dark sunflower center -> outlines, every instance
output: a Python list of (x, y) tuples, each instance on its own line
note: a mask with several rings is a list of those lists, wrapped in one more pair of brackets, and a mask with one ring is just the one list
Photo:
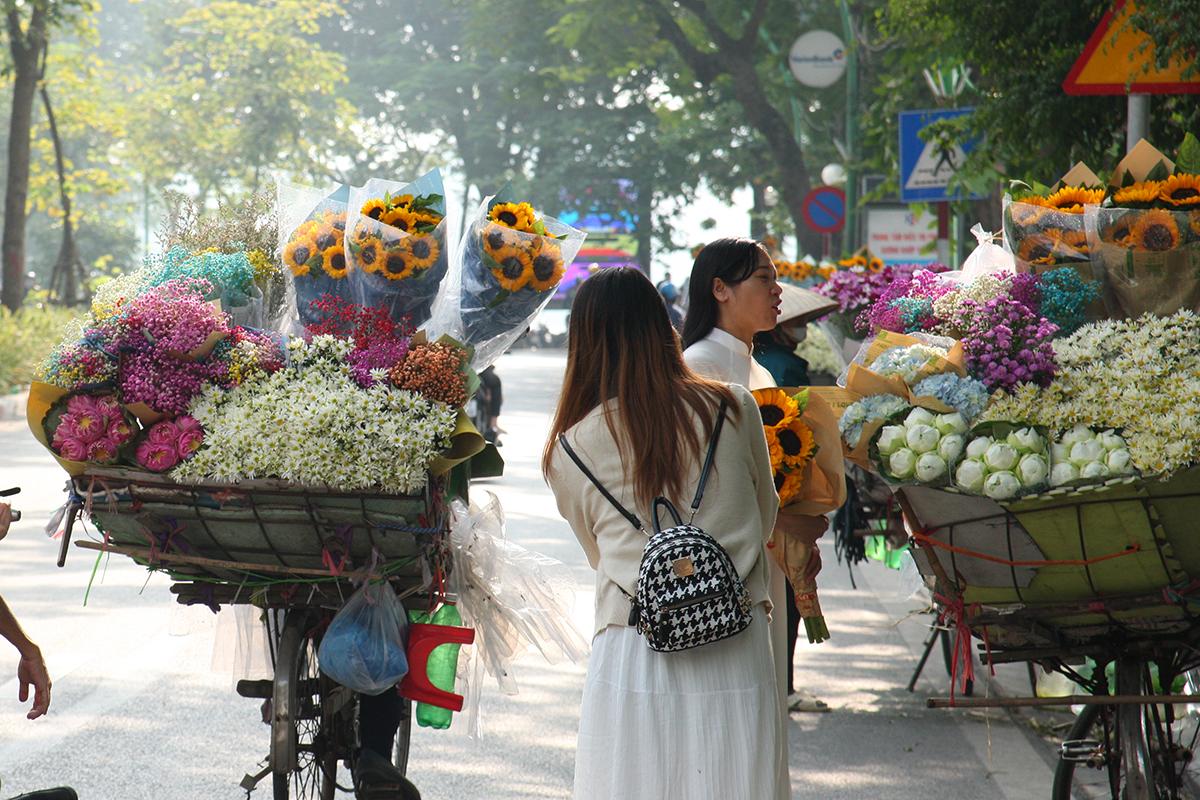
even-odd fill
[(545, 281), (550, 279), (555, 272), (556, 262), (553, 257), (546, 255), (539, 255), (533, 259), (533, 273), (536, 279), (540, 281)]
[(410, 222), (405, 218), (400, 218), (392, 221), (392, 226), (402, 231), (408, 232), (410, 229)]
[(312, 254), (310, 248), (303, 245), (296, 248), (293, 252), (293, 261), (297, 266), (302, 265), (308, 261)]
[(1047, 242), (1040, 242), (1035, 244), (1030, 253), (1030, 260), (1035, 261), (1049, 256), (1053, 253), (1053, 248), (1051, 244)]
[(511, 211), (501, 211), (497, 216), (497, 220), (509, 226), (515, 226), (517, 222), (517, 216)]
[(1174, 246), (1174, 242), (1172, 232), (1167, 226), (1160, 224), (1148, 226), (1143, 237), (1143, 243), (1147, 250), (1160, 251), (1167, 250)]
[(373, 208), (368, 212), (368, 216), (373, 219), (379, 220), (382, 216), (384, 212), (383, 208), (378, 206)]
[(410, 249), (413, 255), (418, 259), (423, 260), (428, 258), (431, 253), (431, 248), (430, 243), (423, 237), (415, 239), (411, 244)]
[(377, 259), (377, 253), (374, 243), (361, 248), (359, 255), (360, 260), (365, 264), (369, 265), (375, 263)]
[(339, 231), (345, 231), (346, 223), (344, 219), (339, 219), (331, 223), (333, 228)]
[(335, 271), (340, 271), (345, 269), (346, 263), (344, 253), (335, 253), (331, 260), (331, 265)]
[(1191, 198), (1200, 195), (1200, 190), (1190, 187), (1184, 187), (1177, 189), (1171, 193), (1171, 198), (1175, 200), (1182, 200)]
[(769, 426), (774, 426), (783, 420), (783, 412), (779, 407), (772, 405), (760, 407), (760, 412), (764, 425)]
[(407, 263), (403, 255), (399, 253), (389, 253), (385, 263), (385, 268), (388, 273), (395, 275), (402, 273), (405, 270)]
[(802, 449), (802, 443), (799, 436), (794, 432), (789, 429), (784, 429), (778, 433), (778, 438), (782, 449), (785, 454), (789, 456), (798, 456)]
[(777, 492), (781, 490), (785, 480), (785, 475), (781, 472), (774, 474), (773, 479), (774, 485)]
[(510, 280), (516, 280), (524, 273), (524, 265), (518, 257), (510, 256), (501, 262), (502, 271), (505, 277)]
[(504, 246), (505, 241), (505, 237), (502, 231), (494, 230), (486, 233), (486, 242), (490, 249), (497, 250)]
[(316, 242), (319, 249), (326, 249), (334, 245), (336, 241), (336, 236), (331, 232), (326, 231), (322, 233), (317, 239)]

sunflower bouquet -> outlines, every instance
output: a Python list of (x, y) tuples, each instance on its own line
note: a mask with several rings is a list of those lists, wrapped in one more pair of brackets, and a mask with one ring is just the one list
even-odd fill
[(429, 319), (433, 302), (447, 269), (445, 202), (440, 172), (436, 169), (408, 185), (377, 179), (369, 180), (363, 188), (351, 190), (347, 248), (351, 287), (356, 302), (364, 306), (384, 309), (396, 323), (405, 320), (413, 328), (419, 327)]
[[(776, 489), (780, 498), (781, 513), (801, 497), (814, 472), (814, 459), (819, 449), (814, 431), (803, 417), (809, 404), (809, 393), (805, 388), (792, 393), (779, 387), (752, 391), (761, 416)], [(769, 546), (773, 555), (787, 576), (792, 587), (808, 639), (813, 644), (829, 639), (829, 632), (822, 613), (815, 582), (805, 574), (812, 555), (812, 548), (801, 540), (780, 532), (778, 525)]]
[(1088, 265), (1090, 261), (1089, 246), (1084, 224), (1084, 211), (1086, 207), (1098, 206), (1106, 193), (1090, 170), (1085, 183), (1069, 184), (1063, 182), (1050, 189), (1025, 185), (1026, 190), (1006, 199), (1004, 211), (1004, 228), (1007, 245), (1014, 254), (1020, 271), (1039, 274), (1057, 267), (1071, 265)]
[(322, 322), (325, 316), (314, 303), (326, 296), (349, 300), (348, 267), (345, 244), (347, 188), (339, 187), (325, 190), (280, 183), (278, 189), (279, 258), (282, 262), (289, 287), (287, 304), (280, 320), (280, 328), (305, 327)]
[(1111, 316), (1135, 317), (1147, 312), (1165, 316), (1184, 308), (1200, 311), (1200, 141), (1188, 133), (1174, 162), (1143, 140), (1115, 169), (1103, 205), (1087, 210), (1085, 225), (1097, 268), (1105, 275), (1106, 299)]
[(446, 333), (476, 349), (474, 365), (481, 369), (502, 353), (525, 329), (551, 298), (581, 246), (586, 234), (549, 217), (539, 214), (530, 203), (518, 201), (503, 192), (484, 201), (465, 231), (456, 266), (447, 280), (431, 323), (431, 331)]

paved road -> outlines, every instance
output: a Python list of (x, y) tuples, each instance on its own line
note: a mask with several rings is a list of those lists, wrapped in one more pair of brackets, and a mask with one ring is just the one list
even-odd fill
[[(64, 570), (53, 566), (58, 544), (46, 538), (40, 527), (61, 500), (62, 475), (20, 423), (0, 423), (0, 485), (22, 484), (20, 503), (26, 517), (0, 546), (0, 590), (45, 652), (56, 684), (50, 716), (28, 723), (16, 703), (15, 654), (0, 645), (0, 797), (59, 783), (73, 784), (85, 800), (182, 800), (244, 797), (236, 784), (266, 756), (269, 731), (259, 720), (257, 704), (234, 695), (231, 675), (211, 670), (216, 617), (206, 610), (174, 605), (165, 580), (120, 559), (97, 563), (92, 554), (74, 549)], [(910, 610), (895, 574), (875, 564), (856, 573), (860, 587), (854, 590), (828, 547), (822, 597), (833, 639), (819, 646), (799, 645), (796, 677), (835, 707), (831, 714), (793, 715), (790, 725), (792, 785), (796, 799), (936, 798), (1011, 799), (1049, 796), (1049, 749), (1006, 718), (923, 709), (923, 696), (946, 691), (945, 673), (934, 663), (926, 670), (916, 696), (905, 691), (925, 629), (920, 618), (895, 625)], [(578, 708), (586, 664), (547, 665), (538, 654), (527, 654), (516, 665), (520, 694), (505, 697), (492, 684), (483, 701), (485, 737), (477, 742), (451, 731), (416, 731), (410, 773), (427, 798), (508, 800), (570, 797)], [(506, 476), (486, 486), (498, 494), (507, 512), (510, 538), (568, 563), (578, 581), (576, 623), (589, 630), (592, 576), (566, 525), (559, 518), (536, 465), (563, 368), (563, 352), (516, 351), (497, 364), (505, 389), (503, 453), (508, 461)], [(82, 601), (96, 567), (87, 605)]]

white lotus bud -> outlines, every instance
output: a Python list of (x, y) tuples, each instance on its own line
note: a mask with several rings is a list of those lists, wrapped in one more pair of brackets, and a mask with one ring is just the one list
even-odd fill
[(1116, 475), (1132, 473), (1134, 471), (1129, 451), (1126, 449), (1115, 449), (1108, 452), (1105, 462), (1107, 467), (1112, 474)]
[(1049, 470), (1045, 457), (1039, 454), (1028, 454), (1022, 457), (1017, 467), (1016, 473), (1023, 487), (1030, 488), (1043, 484), (1046, 480)]
[(1034, 428), (1027, 427), (1013, 431), (1007, 438), (1007, 443), (1022, 453), (1039, 453), (1044, 451), (1046, 445), (1043, 438)]
[(977, 459), (982, 458), (990, 445), (995, 441), (987, 436), (981, 436), (973, 439), (966, 447), (966, 452), (968, 457)]
[(987, 474), (986, 468), (980, 460), (969, 458), (959, 464), (955, 473), (955, 484), (966, 493), (981, 494)]
[(948, 414), (939, 414), (934, 421), (934, 426), (942, 435), (957, 434), (961, 434), (966, 432), (968, 428), (966, 421), (960, 413), (955, 412)]
[(962, 454), (965, 444), (964, 436), (961, 434), (954, 433), (943, 436), (938, 445), (938, 455), (949, 464), (956, 462)]
[(936, 429), (929, 425), (921, 424), (907, 425), (906, 438), (907, 446), (918, 454), (929, 452), (935, 450), (941, 437)]
[(918, 407), (913, 407), (905, 419), (906, 428), (919, 424), (932, 426), (934, 421), (934, 415), (926, 409)]
[(1056, 464), (1069, 462), (1070, 445), (1056, 442), (1050, 445), (1051, 464)]
[(1080, 477), (1079, 470), (1076, 466), (1068, 462), (1061, 462), (1055, 464), (1051, 470), (1050, 477), (1050, 486), (1060, 486), (1076, 480)]
[(881, 428), (877, 441), (877, 449), (881, 456), (889, 456), (897, 450), (906, 445), (906, 429), (900, 425), (889, 425)]
[(893, 477), (902, 480), (911, 478), (914, 473), (917, 456), (911, 449), (906, 448), (902, 448), (892, 453), (888, 458), (888, 465), (889, 471)]
[(1098, 439), (1104, 448), (1109, 451), (1122, 450), (1127, 448), (1126, 441), (1122, 437), (1111, 430), (1107, 430), (1098, 435)]
[(1087, 426), (1081, 423), (1076, 425), (1062, 435), (1061, 442), (1069, 447), (1079, 442), (1091, 440), (1095, 437), (1095, 433)]
[(1098, 479), (1110, 477), (1110, 472), (1106, 464), (1100, 461), (1094, 461), (1084, 464), (1080, 469), (1080, 477), (1084, 479)]
[(1019, 492), (1021, 485), (1016, 475), (1009, 471), (999, 471), (989, 474), (985, 480), (983, 490), (984, 495), (995, 500), (1003, 500), (1012, 498)]
[(917, 480), (923, 483), (931, 483), (939, 479), (947, 473), (947, 462), (934, 452), (928, 452), (921, 455), (917, 460), (915, 468), (915, 473)]
[(1072, 445), (1069, 458), (1071, 462), (1082, 469), (1086, 464), (1103, 460), (1106, 455), (1106, 450), (1098, 439), (1092, 439), (1080, 441)]
[(984, 453), (984, 461), (990, 471), (1002, 471), (1014, 469), (1019, 459), (1019, 454), (1016, 448), (1006, 443), (997, 442), (990, 445)]

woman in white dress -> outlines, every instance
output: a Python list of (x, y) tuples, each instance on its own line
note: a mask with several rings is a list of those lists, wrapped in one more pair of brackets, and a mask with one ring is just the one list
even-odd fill
[[(755, 240), (726, 238), (707, 244), (697, 255), (689, 281), (689, 304), (683, 332), (684, 360), (693, 370), (712, 379), (743, 385), (752, 390), (776, 386), (770, 373), (751, 357), (755, 334), (774, 329), (780, 316), (783, 289), (778, 282), (776, 270), (767, 250)], [(773, 608), (779, 613), (772, 613), (770, 627), (779, 698), (782, 707), (800, 706), (806, 700), (802, 695), (788, 696), (790, 664), (786, 610), (788, 586), (782, 569), (772, 559), (771, 576), (771, 596)], [(779, 514), (776, 527), (780, 535), (798, 536), (811, 545), (823, 534), (827, 526), (826, 518), (795, 514), (785, 511)], [(813, 575), (821, 567), (818, 555), (810, 567)], [(813, 700), (813, 710), (822, 710), (823, 703)]]
[[(784, 721), (777, 699), (765, 609), (768, 598), (768, 560), (765, 547), (779, 506), (755, 400), (745, 389), (703, 379), (687, 368), (663, 304), (650, 281), (637, 269), (609, 268), (584, 281), (572, 305), (567, 366), (562, 391), (543, 457), (543, 470), (561, 512), (579, 540), (596, 574), (594, 637), (582, 702), (574, 787), (574, 800), (783, 800), (788, 797)], [(645, 537), (601, 494), (558, 444), (560, 433), (616, 501), (648, 523), (654, 496), (663, 495), (683, 509), (695, 491), (722, 400), (728, 408), (703, 499), (694, 522), (723, 545), (755, 602), (750, 627), (726, 639), (681, 652), (655, 652), (628, 623)]]

